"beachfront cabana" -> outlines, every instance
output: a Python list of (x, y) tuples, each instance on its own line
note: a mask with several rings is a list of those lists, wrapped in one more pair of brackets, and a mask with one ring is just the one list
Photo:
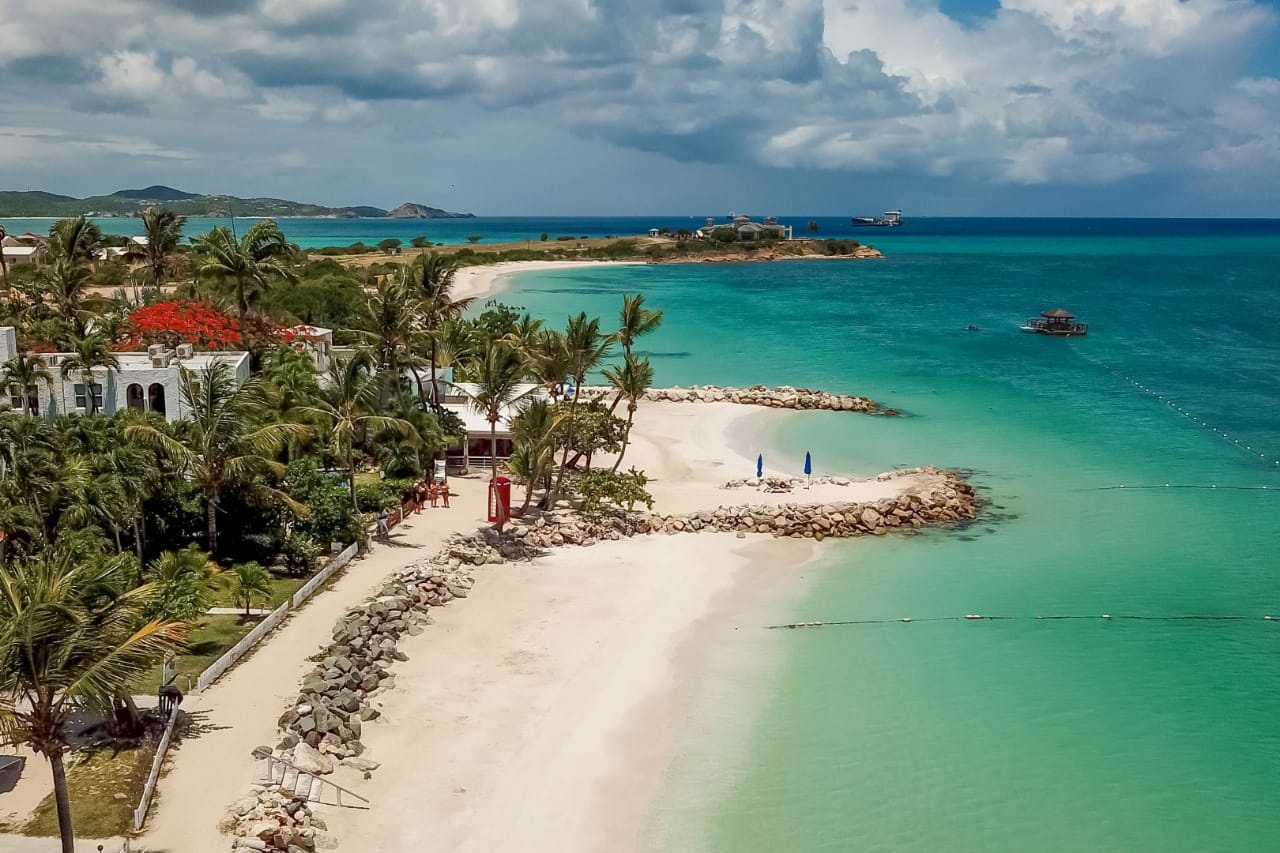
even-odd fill
[[(449, 382), (441, 402), (442, 406), (460, 418), (464, 426), (466, 434), (461, 444), (447, 450), (446, 459), (449, 470), (488, 469), (490, 462), (491, 426), (485, 413), (476, 408), (468, 395), (477, 393), (479, 386), (464, 382)], [(517, 385), (516, 394), (520, 399), (516, 404), (503, 407), (494, 433), (497, 448), (496, 455), (500, 464), (513, 453), (514, 441), (510, 424), (528, 399), (544, 396), (546, 392), (533, 384)]]

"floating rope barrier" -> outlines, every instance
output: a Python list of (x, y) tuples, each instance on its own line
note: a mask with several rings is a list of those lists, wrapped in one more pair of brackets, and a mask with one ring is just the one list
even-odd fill
[(1268, 491), (1280, 494), (1280, 488), (1272, 487), (1267, 485), (1255, 486), (1226, 485), (1212, 484), (1206, 485), (1200, 484), (1124, 484), (1086, 488), (1075, 490), (1077, 491), (1136, 490), (1179, 489), (1216, 490), (1223, 491)]
[(901, 624), (955, 622), (1020, 621), (1058, 621), (1077, 620), (1110, 621), (1209, 622), (1240, 622), (1249, 621), (1280, 622), (1280, 617), (1270, 615), (1256, 616), (1222, 615), (1143, 615), (1102, 613), (1094, 615), (1062, 615), (1006, 616), (975, 614), (967, 614), (960, 616), (930, 617), (920, 618), (904, 617), (893, 619), (870, 619), (803, 622), (764, 626), (770, 630), (889, 624)]
[(1135, 388), (1149, 396), (1164, 403), (1170, 409), (1191, 421), (1201, 428), (1209, 431), (1247, 455), (1256, 458), (1265, 463), (1270, 463), (1273, 467), (1280, 466), (1280, 455), (1267, 453), (1259, 448), (1231, 436), (1229, 432), (1220, 429), (1165, 395), (1075, 347), (1071, 349), (1084, 360), (1129, 383)]

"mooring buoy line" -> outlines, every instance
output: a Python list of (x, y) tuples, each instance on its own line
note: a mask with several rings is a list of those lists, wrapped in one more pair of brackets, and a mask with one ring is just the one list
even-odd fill
[(1228, 432), (1218, 428), (1191, 411), (1183, 408), (1178, 402), (1154, 389), (1123, 373), (1119, 370), (1087, 354), (1076, 347), (1071, 349), (1084, 360), (1127, 382), (1140, 391), (1164, 403), (1172, 410), (1193, 422), (1200, 427), (1210, 431), (1226, 442), (1248, 455), (1273, 464), (1280, 467), (1280, 455), (1267, 453), (1237, 438), (1232, 438)]
[(1272, 487), (1267, 485), (1253, 486), (1217, 484), (1189, 484), (1165, 483), (1163, 484), (1121, 484), (1115, 485), (1083, 488), (1074, 491), (1144, 490), (1181, 489), (1211, 490), (1222, 491), (1268, 491), (1280, 494), (1280, 487)]
[(1098, 620), (1105, 621), (1126, 620), (1130, 621), (1193, 622), (1242, 622), (1247, 621), (1280, 622), (1280, 617), (1271, 615), (1255, 616), (1199, 614), (1173, 615), (1102, 614), (1091, 615), (1078, 614), (1021, 616), (1008, 616), (973, 614), (958, 616), (929, 617), (919, 618), (905, 617), (889, 619), (865, 619), (800, 622), (765, 626), (766, 629), (789, 629), (888, 624), (901, 624), (955, 622)]

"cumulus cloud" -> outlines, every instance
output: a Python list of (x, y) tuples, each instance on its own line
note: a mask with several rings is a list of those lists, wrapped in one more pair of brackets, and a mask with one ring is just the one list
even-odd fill
[(689, 162), (872, 174), (909, 174), (1009, 186), (1098, 185), (1191, 169), (1215, 172), (1274, 162), (1280, 128), (1280, 82), (1246, 72), (1246, 60), (1275, 29), (1277, 13), (1261, 0), (1004, 0), (989, 17), (961, 24), (942, 12), (937, 0), (445, 0), (190, 0), (174, 5), (145, 0), (7, 0), (12, 10), (0, 32), (0, 67), (52, 93), (93, 94), (96, 109), (147, 110), (177, 117), (215, 108), (228, 126), (349, 125), (426, 115), (404, 107), (425, 105), (461, 116), (479, 112), (565, 128), (582, 138)]

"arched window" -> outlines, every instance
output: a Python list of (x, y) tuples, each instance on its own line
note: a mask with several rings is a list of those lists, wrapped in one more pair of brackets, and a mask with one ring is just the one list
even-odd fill
[(161, 383), (152, 383), (148, 389), (148, 409), (153, 412), (164, 414), (166, 413), (165, 389)]
[(141, 410), (145, 409), (144, 393), (141, 384), (133, 383), (127, 386), (126, 395), (126, 404), (129, 409)]

